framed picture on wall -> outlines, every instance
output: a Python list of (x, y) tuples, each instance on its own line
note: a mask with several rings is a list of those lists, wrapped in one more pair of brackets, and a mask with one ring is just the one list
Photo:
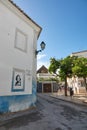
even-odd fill
[(25, 85), (25, 71), (20, 69), (14, 68), (13, 67), (13, 71), (12, 82), (12, 92), (23, 91), (24, 91)]

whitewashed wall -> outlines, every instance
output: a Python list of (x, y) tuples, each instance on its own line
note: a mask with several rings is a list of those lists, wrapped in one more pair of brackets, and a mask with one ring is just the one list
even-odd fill
[(71, 56), (75, 56), (87, 58), (87, 51), (79, 51), (81, 52), (72, 53)]
[[(0, 4), (0, 96), (9, 95), (17, 95), (32, 94), (32, 78), (35, 75), (36, 71), (32, 69), (36, 61), (34, 58), (35, 58), (34, 53), (33, 55), (34, 50), (34, 46), (37, 47), (35, 46), (37, 45), (32, 45), (36, 43), (35, 32), (33, 28), (23, 19), (22, 19), (21, 15), (17, 15), (13, 10), (12, 8), (6, 7), (1, 1)], [(13, 75), (15, 70), (18, 70), (18, 72), (24, 72), (22, 73), (25, 77), (25, 82), (23, 88), (24, 86), (24, 91), (20, 91), (20, 88), (19, 91), (12, 91), (13, 80), (14, 76)], [(15, 73), (17, 73), (16, 71)]]

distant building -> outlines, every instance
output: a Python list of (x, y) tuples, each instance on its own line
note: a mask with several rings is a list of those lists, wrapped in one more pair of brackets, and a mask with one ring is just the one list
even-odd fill
[(0, 0), (0, 113), (11, 112), (19, 111), (27, 109), (31, 107), (31, 106), (35, 106), (36, 98), (36, 59), (35, 52), (37, 45), (37, 40), (39, 36), (42, 29), (37, 23), (36, 23), (15, 4), (10, 0)]
[(40, 66), (42, 67), (38, 69), (37, 72), (37, 82), (38, 80), (37, 85), (37, 92), (47, 93), (50, 92), (57, 92), (58, 88), (58, 84), (55, 79), (57, 77), (53, 74), (50, 74), (47, 68), (43, 65), (44, 66)]
[[(76, 76), (75, 76), (71, 78), (67, 78), (68, 85), (69, 87), (73, 87), (74, 93), (85, 92), (86, 92), (85, 86), (83, 78), (79, 78)], [(83, 51), (75, 52), (71, 54), (71, 56), (75, 56), (87, 58), (87, 50), (85, 50)]]
[(87, 58), (87, 50), (82, 51), (76, 52), (75, 52), (70, 55), (73, 56), (83, 57)]

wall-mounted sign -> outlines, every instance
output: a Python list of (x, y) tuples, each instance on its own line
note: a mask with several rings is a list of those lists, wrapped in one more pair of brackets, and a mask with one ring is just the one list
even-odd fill
[(20, 91), (24, 91), (25, 85), (25, 71), (23, 70), (14, 68), (13, 71), (12, 84), (12, 91), (15, 92)]

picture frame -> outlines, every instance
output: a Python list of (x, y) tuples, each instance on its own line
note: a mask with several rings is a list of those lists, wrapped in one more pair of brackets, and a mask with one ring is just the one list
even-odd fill
[(13, 69), (12, 82), (12, 92), (24, 91), (25, 89), (25, 71), (20, 69), (14, 68)]

